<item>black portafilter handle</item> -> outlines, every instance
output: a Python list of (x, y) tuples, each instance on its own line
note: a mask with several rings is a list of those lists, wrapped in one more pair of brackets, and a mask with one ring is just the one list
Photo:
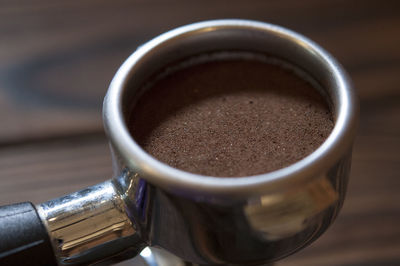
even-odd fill
[(18, 266), (23, 265), (38, 266), (57, 265), (57, 263), (47, 230), (42, 222), (36, 209), (32, 203), (27, 202), (3, 206), (0, 206), (0, 265), (7, 266)]

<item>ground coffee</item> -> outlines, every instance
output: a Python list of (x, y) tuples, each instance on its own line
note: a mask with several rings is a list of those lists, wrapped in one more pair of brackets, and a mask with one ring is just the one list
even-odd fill
[(312, 85), (278, 60), (261, 57), (239, 58), (232, 57), (218, 60), (192, 60), (184, 66), (170, 68), (159, 75), (155, 82), (149, 83), (146, 90), (135, 105), (128, 123), (134, 139), (150, 154), (159, 160), (173, 167), (190, 172), (209, 176), (228, 177), (250, 176), (269, 172), (289, 165), (303, 158), (320, 146), (330, 133), (333, 127), (333, 118), (326, 101)]

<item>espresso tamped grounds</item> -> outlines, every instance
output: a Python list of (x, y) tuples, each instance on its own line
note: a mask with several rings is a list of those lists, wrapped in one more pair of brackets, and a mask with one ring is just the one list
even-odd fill
[(321, 145), (333, 128), (333, 118), (325, 99), (311, 84), (291, 69), (260, 60), (226, 59), (193, 64), (161, 76), (141, 96), (133, 109), (129, 122), (130, 131), (134, 138), (143, 149), (159, 160), (173, 167), (190, 172), (204, 175), (222, 177), (237, 177), (261, 174), (282, 168), (302, 159)]

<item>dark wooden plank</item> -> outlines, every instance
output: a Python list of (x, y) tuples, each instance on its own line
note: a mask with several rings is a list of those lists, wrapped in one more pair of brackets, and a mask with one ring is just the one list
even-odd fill
[(9, 2), (0, 8), (0, 120), (8, 124), (0, 128), (0, 142), (17, 141), (21, 139), (31, 139), (85, 132), (101, 131), (101, 102), (111, 78), (122, 61), (142, 42), (172, 27), (196, 21), (217, 18), (236, 17), (263, 20), (289, 27), (305, 34), (320, 43), (335, 55), (351, 72), (363, 98), (365, 90), (368, 94), (379, 85), (389, 94), (399, 93), (393, 85), (399, 82), (399, 75), (389, 75), (398, 71), (400, 54), (398, 47), (400, 41), (398, 31), (400, 22), (398, 1), (386, 1), (384, 5), (379, 1), (355, 1), (350, 4), (346, 1), (324, 2), (314, 0), (273, 2), (267, 1), (251, 1), (247, 4), (237, 1), (204, 1), (200, 2), (186, 1), (136, 1), (132, 2), (122, 1), (82, 1), (78, 3), (67, 2), (55, 4), (50, 1), (41, 1), (33, 3), (28, 1)]
[[(345, 206), (334, 225), (318, 240), (308, 248), (276, 264), (278, 265), (363, 265), (367, 261), (372, 265), (396, 265), (390, 262), (400, 262), (400, 228), (398, 227), (400, 194), (398, 192), (400, 181), (397, 177), (400, 170), (400, 162), (397, 152), (391, 150), (390, 147), (400, 147), (400, 141), (396, 138), (384, 138), (376, 139), (369, 137), (359, 137), (356, 144), (353, 158), (352, 177)], [(4, 148), (0, 150), (0, 205), (18, 201), (31, 200), (37, 203), (101, 182), (111, 176), (111, 166), (107, 143), (102, 135), (92, 137), (47, 141), (43, 143)]]

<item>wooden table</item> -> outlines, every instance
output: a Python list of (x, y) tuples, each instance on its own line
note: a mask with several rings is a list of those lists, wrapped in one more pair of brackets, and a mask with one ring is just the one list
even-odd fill
[(113, 75), (125, 58), (141, 43), (160, 33), (179, 25), (207, 19), (222, 18), (245, 18), (266, 21), (282, 25), (302, 33), (319, 43), (339, 59), (353, 79), (361, 100), (361, 122), (354, 150), (351, 180), (346, 203), (336, 222), (320, 239), (304, 250), (278, 263), (277, 266), (305, 265), (400, 265), (400, 31), (400, 1), (324, 1), (314, 0), (292, 1), (241, 1), (237, 0), (223, 1), (71, 1), (55, 2), (48, 0), (35, 1), (2, 1), (0, 11), (0, 205), (28, 200), (38, 203), (100, 182), (111, 177), (111, 165), (107, 141), (102, 130), (101, 115), (102, 99)]

